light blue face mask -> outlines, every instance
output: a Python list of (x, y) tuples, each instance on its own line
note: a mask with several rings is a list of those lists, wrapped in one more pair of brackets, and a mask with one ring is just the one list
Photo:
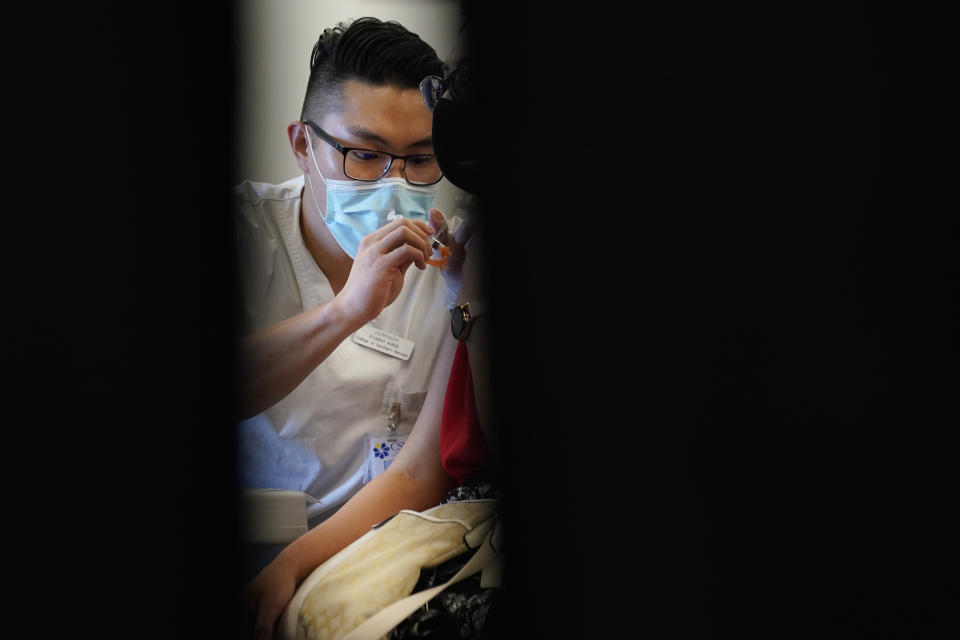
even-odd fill
[(310, 135), (306, 130), (308, 152), (319, 175), (326, 185), (327, 198), (325, 211), (319, 207), (309, 174), (306, 176), (314, 202), (331, 232), (341, 247), (351, 258), (355, 258), (361, 239), (386, 224), (396, 216), (428, 222), (428, 211), (433, 206), (437, 185), (421, 186), (410, 185), (404, 178), (384, 178), (376, 182), (363, 182), (351, 180), (327, 180), (320, 171), (313, 153)]

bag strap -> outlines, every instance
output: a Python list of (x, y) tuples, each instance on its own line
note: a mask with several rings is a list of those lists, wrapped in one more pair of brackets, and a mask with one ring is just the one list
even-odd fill
[(491, 526), (487, 531), (482, 543), (473, 555), (455, 575), (445, 583), (416, 593), (397, 601), (381, 610), (366, 620), (346, 636), (342, 640), (380, 640), (412, 613), (448, 587), (492, 565), (497, 559), (498, 555), (490, 543), (496, 526)]

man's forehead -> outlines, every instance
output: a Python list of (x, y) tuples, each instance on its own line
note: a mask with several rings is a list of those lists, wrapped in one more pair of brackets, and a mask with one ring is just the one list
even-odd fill
[(409, 89), (388, 85), (374, 85), (348, 80), (344, 87), (342, 109), (331, 110), (323, 117), (321, 126), (331, 134), (340, 137), (346, 136), (352, 141), (374, 143), (382, 147), (406, 148), (432, 146), (432, 115), (424, 104), (419, 89)]
[(343, 84), (341, 93), (342, 101), (342, 109), (346, 111), (354, 111), (379, 112), (397, 110), (401, 111), (412, 118), (430, 116), (429, 112), (422, 100), (419, 87), (402, 87), (391, 84), (373, 84), (351, 79)]

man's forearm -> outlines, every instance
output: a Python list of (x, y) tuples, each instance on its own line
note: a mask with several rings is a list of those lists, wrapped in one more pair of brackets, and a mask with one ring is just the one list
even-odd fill
[(356, 321), (342, 313), (335, 300), (282, 321), (258, 333), (243, 337), (240, 344), (241, 374), (239, 385), (240, 419), (248, 418), (268, 408), (286, 396), (335, 350), (339, 344), (358, 328)]

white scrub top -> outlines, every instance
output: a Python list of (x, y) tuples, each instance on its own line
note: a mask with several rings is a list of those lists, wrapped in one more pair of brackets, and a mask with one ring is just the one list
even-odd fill
[[(286, 397), (265, 412), (239, 423), (239, 471), (243, 487), (300, 490), (321, 501), (307, 509), (311, 528), (330, 515), (362, 486), (365, 464), (364, 437), (370, 434), (391, 435), (386, 428), (393, 403), (401, 404), (401, 419), (394, 434), (409, 434), (420, 410), (444, 332), (449, 331), (449, 313), (445, 307), (446, 284), (439, 270), (431, 266), (423, 271), (413, 266), (406, 273), (402, 293), (369, 325), (414, 342), (412, 357), (407, 362), (361, 345), (348, 338)], [(235, 188), (239, 263), (244, 309), (244, 332), (254, 332), (333, 299), (335, 293), (303, 243), (299, 225), (302, 176), (279, 185), (246, 181)]]

